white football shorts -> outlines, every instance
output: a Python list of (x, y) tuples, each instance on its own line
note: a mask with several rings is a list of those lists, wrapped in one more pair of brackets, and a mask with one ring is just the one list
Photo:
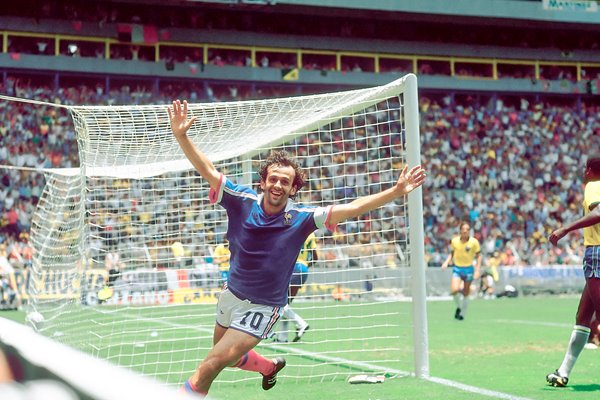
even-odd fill
[(235, 329), (261, 339), (265, 339), (281, 316), (283, 312), (283, 307), (277, 307), (255, 304), (252, 303), (248, 300), (242, 300), (238, 298), (226, 288), (221, 291), (217, 305), (217, 310), (216, 323), (223, 327)]

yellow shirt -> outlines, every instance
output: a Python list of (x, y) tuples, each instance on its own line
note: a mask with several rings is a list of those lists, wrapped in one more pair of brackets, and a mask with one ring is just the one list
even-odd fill
[(451, 249), (453, 253), (453, 261), (455, 266), (462, 267), (468, 267), (473, 266), (473, 262), (479, 253), (480, 251), (480, 246), (479, 241), (475, 238), (470, 236), (466, 243), (461, 241), (460, 236), (457, 236), (452, 239), (451, 244)]
[(184, 247), (182, 243), (178, 241), (175, 241), (171, 246), (172, 253), (175, 258), (180, 259), (178, 258), (183, 258), (185, 255), (185, 251)]
[(215, 249), (213, 256), (213, 259), (220, 271), (225, 271), (229, 270), (230, 264), (229, 260), (231, 255), (229, 248), (223, 244), (219, 244)]
[(312, 261), (313, 257), (312, 252), (315, 251), (317, 247), (316, 242), (316, 237), (313, 232), (306, 240), (297, 258), (297, 262), (309, 266), (310, 261)]
[[(587, 215), (590, 211), (590, 205), (596, 203), (600, 203), (600, 181), (593, 181), (587, 183), (584, 190), (584, 199), (583, 201), (584, 215)], [(584, 246), (596, 246), (600, 245), (600, 223), (592, 226), (583, 229), (584, 239)]]

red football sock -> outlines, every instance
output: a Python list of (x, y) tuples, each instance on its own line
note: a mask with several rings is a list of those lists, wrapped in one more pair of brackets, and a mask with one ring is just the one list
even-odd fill
[(243, 356), (242, 356), (240, 360), (234, 367), (249, 371), (253, 371), (258, 372), (264, 375), (267, 375), (273, 372), (275, 365), (272, 361), (262, 356), (253, 350), (251, 350)]

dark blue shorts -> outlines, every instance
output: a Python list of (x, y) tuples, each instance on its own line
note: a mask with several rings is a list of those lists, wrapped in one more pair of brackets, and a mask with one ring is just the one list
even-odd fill
[(454, 266), (453, 269), (453, 277), (455, 278), (459, 278), (464, 281), (473, 281), (474, 277), (474, 268), (473, 266), (469, 267), (462, 267)]
[(301, 286), (306, 282), (308, 277), (308, 273), (304, 273), (294, 272), (292, 275), (290, 283), (291, 286)]
[(586, 278), (600, 278), (600, 246), (587, 246), (585, 250), (583, 266), (584, 274)]

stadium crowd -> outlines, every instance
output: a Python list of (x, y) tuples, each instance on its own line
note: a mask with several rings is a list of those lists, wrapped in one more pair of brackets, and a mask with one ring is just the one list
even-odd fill
[[(600, 135), (600, 106), (587, 104), (556, 104), (524, 98), (492, 97), (485, 100), (421, 95), (421, 127), (423, 164), (430, 173), (424, 192), (424, 212), (427, 260), (430, 266), (439, 266), (447, 254), (449, 240), (457, 231), (459, 221), (468, 220), (473, 227), (487, 262), (502, 265), (578, 264), (582, 253), (575, 232), (570, 245), (555, 249), (546, 243), (549, 232), (564, 221), (572, 220), (581, 202), (581, 182), (579, 178), (583, 157), (590, 148), (598, 148)], [(12, 102), (1, 102), (0, 116), (4, 122), (0, 127), (0, 179), (2, 227), (0, 254), (0, 265), (27, 265), (31, 258), (28, 236), (32, 215), (43, 188), (44, 178), (37, 168), (78, 166), (76, 138), (70, 117), (65, 109)], [(11, 77), (0, 92), (10, 95), (65, 104), (133, 104), (166, 103), (173, 98), (192, 98), (196, 101), (218, 101), (210, 86), (199, 87), (192, 97), (190, 90), (177, 93), (180, 88), (170, 86), (157, 93), (124, 85), (105, 93), (101, 86), (63, 86), (59, 90)], [(330, 200), (349, 195), (326, 191), (325, 181), (336, 187), (334, 171), (330, 171), (324, 181), (314, 180), (313, 185), (321, 185), (313, 191)], [(156, 224), (178, 230), (183, 226), (176, 222)], [(228, 90), (225, 97), (235, 99), (243, 94)], [(172, 251), (173, 242), (158, 245), (164, 251)], [(357, 231), (363, 232), (365, 221), (360, 221), (361, 227)], [(215, 225), (211, 234), (220, 234)], [(363, 184), (355, 182), (359, 192)], [(183, 229), (195, 229), (192, 223)], [(163, 221), (169, 221), (168, 210)], [(217, 236), (209, 239), (216, 244)]]

